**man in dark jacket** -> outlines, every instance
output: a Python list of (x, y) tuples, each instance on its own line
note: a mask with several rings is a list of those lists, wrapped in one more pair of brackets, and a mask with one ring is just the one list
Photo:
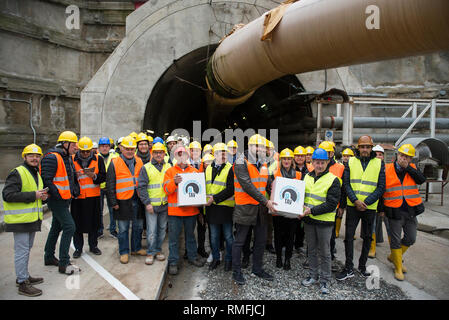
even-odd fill
[[(69, 210), (71, 199), (77, 197), (80, 193), (79, 185), (75, 176), (71, 155), (75, 153), (76, 147), (78, 140), (76, 134), (70, 131), (66, 131), (61, 133), (58, 139), (58, 144), (47, 152), (43, 158), (41, 164), (42, 177), (44, 186), (49, 188), (49, 193), (48, 206), (53, 214), (52, 224), (50, 229), (45, 247), (45, 252), (44, 259), (45, 265), (54, 265), (59, 266), (59, 272), (64, 273), (69, 275), (80, 271), (79, 267), (70, 264), (69, 250), (72, 237), (75, 231), (75, 224)], [(54, 257), (56, 243), (62, 230), (59, 253), (59, 261)]]
[(340, 273), (336, 275), (336, 279), (341, 281), (354, 276), (353, 271), (353, 244), (355, 231), (360, 220), (361, 220), (362, 236), (363, 242), (358, 269), (363, 277), (367, 277), (371, 274), (366, 271), (366, 264), (372, 239), (371, 233), (377, 209), (378, 202), (385, 190), (385, 166), (383, 162), (376, 157), (376, 153), (372, 151), (373, 145), (372, 137), (364, 135), (359, 138), (355, 157), (351, 157), (349, 161), (345, 165), (343, 177), (343, 184), (346, 188), (347, 200), (347, 209), (345, 237), (345, 250), (346, 260), (345, 267)]
[(276, 212), (273, 202), (265, 197), (268, 174), (268, 169), (265, 162), (266, 152), (266, 145), (265, 138), (257, 134), (251, 137), (248, 144), (248, 151), (238, 157), (234, 167), (234, 172), (235, 200), (236, 204), (234, 209), (233, 218), (236, 230), (232, 251), (232, 260), (233, 278), (236, 283), (240, 284), (244, 284), (245, 280), (241, 271), (241, 252), (248, 232), (251, 226), (253, 226), (254, 234), (254, 247), (252, 272), (257, 276), (270, 281), (273, 281), (273, 276), (264, 271), (262, 267), (263, 254), (266, 242), (267, 230), (266, 216), (267, 214), (267, 207), (271, 212)]
[(30, 276), (28, 272), (28, 263), (36, 232), (41, 230), (41, 225), (43, 217), (42, 206), (42, 201), (46, 200), (48, 196), (47, 192), (43, 188), (43, 183), (39, 173), (39, 161), (42, 155), (41, 148), (34, 144), (31, 144), (24, 148), (22, 155), (24, 159), (24, 163), (10, 172), (6, 180), (4, 189), (2, 193), (4, 202), (6, 232), (13, 232), (14, 240), (14, 255), (15, 269), (17, 278), (16, 283), (19, 286), (18, 293), (27, 296), (39, 296), (43, 291), (32, 286), (43, 282), (43, 278), (35, 278)]

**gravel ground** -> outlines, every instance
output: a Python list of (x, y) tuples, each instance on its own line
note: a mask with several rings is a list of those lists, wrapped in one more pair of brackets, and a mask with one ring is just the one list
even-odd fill
[[(381, 279), (379, 283), (379, 289), (368, 290), (366, 284), (366, 278), (362, 277), (358, 271), (354, 271), (355, 276), (342, 282), (335, 280), (335, 272), (330, 286), (330, 293), (326, 295), (321, 295), (318, 284), (307, 287), (301, 286), (301, 281), (307, 277), (307, 269), (302, 268), (302, 264), (305, 260), (305, 255), (294, 252), (291, 262), (292, 269), (288, 271), (275, 267), (275, 255), (266, 251), (264, 257), (264, 269), (276, 278), (272, 282), (261, 279), (251, 274), (251, 259), (248, 269), (242, 269), (247, 284), (241, 286), (235, 283), (232, 279), (232, 271), (228, 272), (224, 272), (224, 266), (223, 262), (216, 270), (208, 271), (208, 264), (201, 268), (202, 276), (208, 280), (199, 293), (200, 297), (205, 300), (314, 300), (326, 299), (324, 300), (402, 300), (409, 299), (402, 291), (399, 287), (388, 283)], [(337, 261), (340, 271), (343, 266), (341, 262)]]

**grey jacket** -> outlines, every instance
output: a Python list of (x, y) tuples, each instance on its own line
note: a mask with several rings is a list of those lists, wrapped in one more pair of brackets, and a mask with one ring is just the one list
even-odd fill
[(245, 192), (257, 201), (259, 202), (259, 205), (236, 205), (233, 214), (233, 222), (244, 225), (256, 225), (258, 214), (260, 219), (261, 224), (265, 224), (268, 212), (266, 206), (268, 199), (261, 193), (257, 189), (252, 183), (246, 163), (243, 159), (247, 159), (247, 152), (239, 155), (234, 167), (234, 173), (244, 192)]

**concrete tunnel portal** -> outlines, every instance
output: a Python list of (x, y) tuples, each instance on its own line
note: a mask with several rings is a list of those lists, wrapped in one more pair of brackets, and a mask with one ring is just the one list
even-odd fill
[[(307, 95), (296, 95), (305, 92), (304, 87), (295, 75), (288, 75), (270, 82), (257, 89), (250, 99), (235, 107), (229, 106), (227, 115), (216, 117), (211, 116), (212, 109), (208, 108), (207, 93), (207, 87), (205, 79), (207, 62), (218, 45), (214, 44), (196, 49), (176, 60), (160, 77), (153, 89), (148, 99), (143, 121), (143, 130), (149, 129), (154, 131), (154, 135), (163, 137), (165, 133), (171, 133), (174, 129), (181, 128), (186, 130), (193, 136), (193, 121), (201, 121), (202, 132), (208, 128), (215, 128), (222, 132), (226, 129), (259, 129), (274, 129), (286, 124), (297, 123), (304, 119), (312, 117), (311, 102)], [(279, 147), (288, 146), (288, 142), (284, 143), (279, 136)], [(204, 145), (209, 141), (203, 141)]]

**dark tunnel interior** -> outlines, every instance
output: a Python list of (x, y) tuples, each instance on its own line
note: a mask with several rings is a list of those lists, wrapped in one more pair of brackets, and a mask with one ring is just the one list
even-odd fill
[[(166, 139), (166, 134), (177, 128), (187, 129), (192, 137), (193, 121), (201, 121), (202, 131), (210, 127), (206, 97), (207, 87), (205, 79), (206, 66), (217, 45), (212, 45), (200, 48), (189, 53), (174, 62), (159, 79), (153, 90), (147, 103), (143, 125), (144, 130), (149, 129), (154, 131), (154, 136), (160, 136)], [(312, 129), (296, 125), (313, 116), (310, 104), (311, 98), (305, 93), (305, 89), (295, 75), (288, 75), (265, 84), (256, 90), (252, 97), (242, 104), (232, 108), (227, 117), (223, 117), (220, 122), (214, 123), (214, 127), (221, 131), (228, 128), (245, 130), (251, 128), (256, 130), (261, 129), (279, 129), (278, 138), (278, 150), (287, 147), (293, 148), (300, 144), (307, 144), (306, 138)], [(297, 133), (298, 141), (294, 143), (286, 137)], [(289, 125), (294, 127), (293, 132), (285, 132)], [(208, 142), (203, 140), (203, 144)]]

